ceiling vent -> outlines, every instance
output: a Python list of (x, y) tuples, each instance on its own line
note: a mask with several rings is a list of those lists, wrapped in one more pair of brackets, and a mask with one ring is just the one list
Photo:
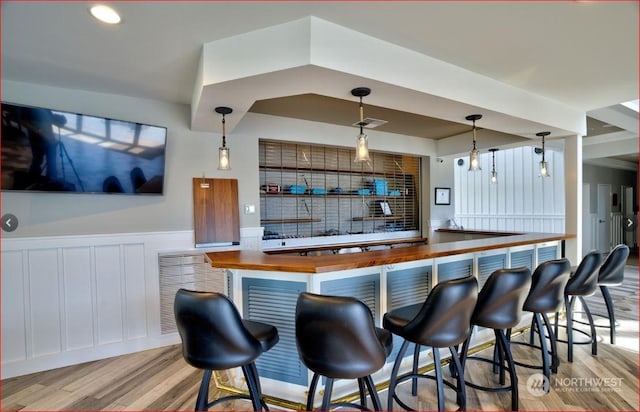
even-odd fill
[[(372, 129), (384, 124), (388, 123), (387, 121), (378, 119), (370, 118), (364, 118), (362, 123), (364, 128)], [(352, 124), (352, 126), (359, 127), (360, 126), (360, 122), (355, 122), (357, 123)]]

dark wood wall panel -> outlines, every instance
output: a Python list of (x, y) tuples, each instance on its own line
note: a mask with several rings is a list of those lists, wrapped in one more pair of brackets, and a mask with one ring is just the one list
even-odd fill
[(239, 244), (240, 240), (238, 194), (238, 183), (236, 179), (223, 179), (193, 178), (194, 226), (196, 247), (226, 243)]

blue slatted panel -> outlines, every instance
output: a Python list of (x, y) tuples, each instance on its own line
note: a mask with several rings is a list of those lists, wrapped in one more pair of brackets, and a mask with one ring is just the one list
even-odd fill
[(483, 256), (478, 258), (478, 287), (481, 288), (484, 284), (490, 275), (495, 271), (501, 269), (506, 268), (506, 254), (496, 254), (498, 255)]
[(556, 259), (557, 257), (558, 249), (557, 245), (552, 245), (554, 246), (550, 246), (539, 248), (538, 251), (538, 264), (540, 264), (547, 261)]
[(308, 382), (307, 370), (300, 359), (297, 350), (295, 335), (295, 311), (298, 295), (306, 289), (306, 282), (279, 281), (275, 280), (244, 278), (242, 283), (244, 304), (243, 308), (245, 317), (252, 320), (268, 323), (276, 327), (279, 334), (279, 342), (270, 350), (260, 356), (256, 362), (260, 376), (306, 386)]
[(527, 267), (530, 271), (534, 271), (534, 249), (526, 250), (511, 253), (511, 262), (510, 267), (513, 268)]
[[(429, 266), (405, 269), (387, 272), (387, 306), (389, 311), (405, 306), (424, 302), (431, 288), (432, 278), (432, 265)], [(395, 335), (393, 337), (393, 350), (387, 361), (394, 361), (403, 342), (403, 339)], [(415, 347), (412, 345), (408, 348), (407, 355), (412, 355)], [(429, 348), (423, 347), (422, 351), (426, 350)]]
[(387, 272), (387, 304), (388, 310), (393, 310), (405, 306), (417, 303), (424, 302), (430, 290), (432, 279), (432, 265), (429, 266), (405, 269)]
[(379, 273), (374, 274), (361, 276), (354, 278), (339, 279), (321, 282), (321, 294), (337, 296), (349, 296), (357, 298), (366, 304), (376, 319), (380, 316), (380, 296), (379, 292), (380, 278)]
[(465, 259), (463, 260), (450, 262), (438, 264), (437, 269), (438, 277), (437, 281), (440, 282), (448, 280), (461, 278), (472, 275), (473, 259)]

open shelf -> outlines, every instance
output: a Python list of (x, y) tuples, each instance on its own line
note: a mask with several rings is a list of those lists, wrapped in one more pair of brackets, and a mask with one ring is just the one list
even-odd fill
[(321, 220), (322, 219), (302, 218), (298, 219), (294, 218), (290, 219), (265, 219), (261, 220), (261, 224), (268, 224), (289, 223), (309, 223), (320, 222)]
[(292, 197), (301, 198), (306, 197), (329, 198), (362, 198), (360, 197), (369, 198), (381, 198), (400, 199), (404, 196), (382, 195), (374, 194), (364, 195), (352, 193), (334, 194), (336, 193), (318, 194), (309, 194), (311, 193), (299, 194), (284, 193), (261, 193), (260, 196), (263, 197)]
[[(371, 161), (361, 164), (353, 162), (355, 151), (351, 148), (347, 148), (259, 139), (259, 191), (261, 224), (267, 226), (268, 237), (283, 236), (288, 233), (296, 237), (312, 238), (329, 233), (344, 234), (344, 240), (348, 241), (349, 236), (384, 231), (414, 231), (419, 222), (420, 157), (370, 151)], [(393, 215), (384, 216), (381, 210), (383, 204)], [(313, 189), (326, 191), (321, 194), (312, 194)], [(304, 193), (291, 193), (291, 187), (298, 191)], [(279, 192), (268, 192), (269, 187)], [(368, 189), (371, 193), (363, 194), (364, 189)], [(333, 192), (340, 187), (341, 193)]]
[(374, 216), (370, 217), (353, 217), (352, 220), (355, 221), (369, 221), (388, 220), (403, 220), (404, 218), (405, 217), (397, 216)]

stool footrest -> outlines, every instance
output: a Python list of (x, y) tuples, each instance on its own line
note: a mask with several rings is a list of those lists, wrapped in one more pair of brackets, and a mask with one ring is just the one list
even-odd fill
[(362, 405), (354, 403), (348, 402), (335, 402), (337, 403), (332, 403), (329, 405), (329, 409), (332, 409), (336, 407), (345, 407), (362, 410), (363, 411), (372, 411), (372, 410)]
[[(489, 387), (478, 385), (472, 382), (465, 380), (465, 385), (473, 388), (479, 390), (491, 392), (497, 392), (510, 391), (512, 388), (512, 384), (507, 386), (495, 387)], [(468, 360), (476, 360), (491, 364), (499, 367), (501, 366), (499, 362), (496, 362), (491, 359), (475, 356), (470, 356), (465, 359)], [(515, 362), (514, 360), (514, 364), (518, 364)]]
[[(590, 337), (590, 340), (586, 341), (573, 341), (573, 344), (592, 344), (595, 337), (592, 337), (590, 333), (576, 328), (572, 328), (572, 330), (585, 336)], [(556, 337), (556, 341), (559, 342), (564, 343), (568, 343), (568, 341), (563, 339), (557, 338)], [(566, 329), (566, 325), (558, 325), (559, 327), (564, 328)]]
[[(416, 374), (411, 374), (407, 375), (404, 375), (396, 380), (398, 385), (403, 382), (410, 379), (415, 378), (422, 378), (427, 379), (436, 380), (436, 376), (432, 375)], [(457, 387), (454, 383), (444, 380), (443, 379), (442, 383), (455, 390), (457, 389)]]
[[(594, 320), (594, 327), (599, 328), (604, 328), (609, 329), (612, 327), (608, 324), (596, 324)], [(584, 325), (591, 325), (587, 322), (582, 322), (584, 321), (574, 319), (573, 321), (574, 323), (578, 323)], [(608, 317), (603, 315), (597, 314), (592, 314), (592, 316), (598, 316), (604, 319), (608, 319)], [(620, 326), (619, 322), (615, 321), (615, 326)], [(573, 313), (577, 313), (579, 312), (575, 312)]]
[[(227, 402), (233, 400), (251, 400), (251, 396), (242, 394), (238, 394), (236, 395), (231, 395), (216, 399), (208, 403), (207, 404), (207, 409), (209, 409), (218, 404), (223, 402)], [(261, 401), (262, 402), (264, 407), (264, 403), (261, 399)]]

